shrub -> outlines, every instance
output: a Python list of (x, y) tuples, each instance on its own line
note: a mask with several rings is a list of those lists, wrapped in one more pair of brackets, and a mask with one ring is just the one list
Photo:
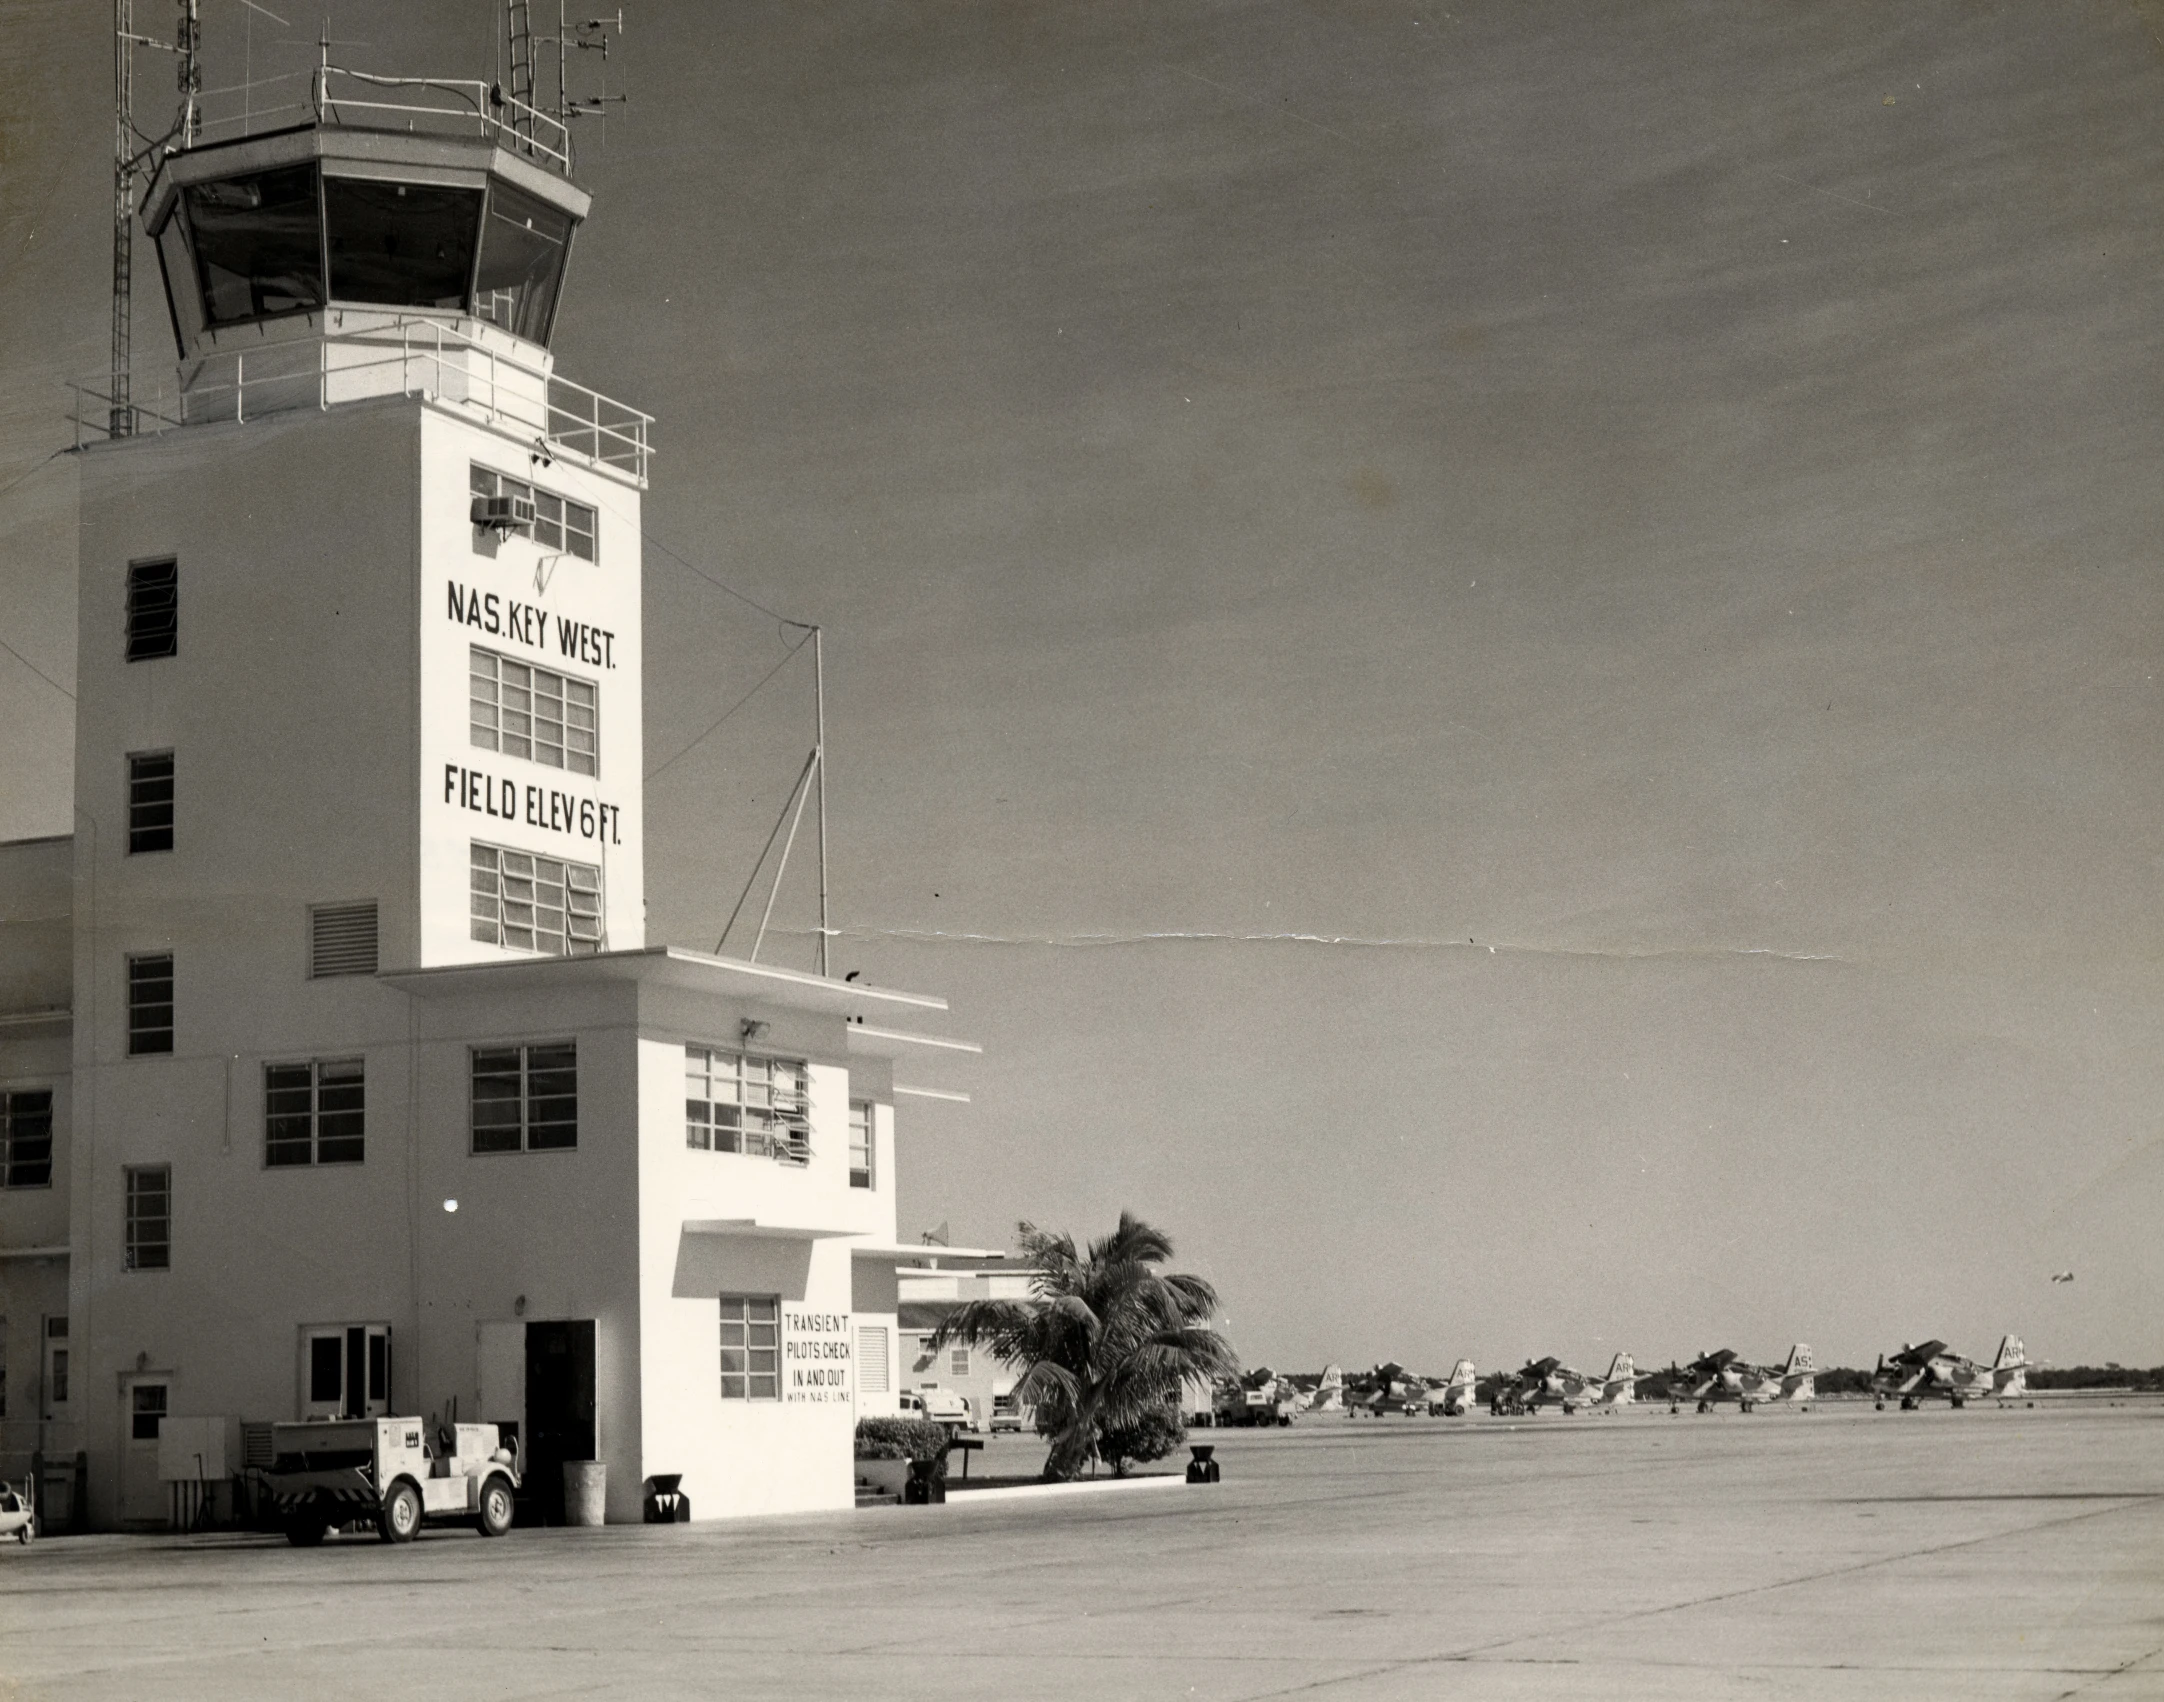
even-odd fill
[(1132, 1423), (1104, 1427), (1098, 1438), (1098, 1452), (1117, 1475), (1125, 1475), (1129, 1461), (1140, 1463), (1161, 1459), (1185, 1441), (1185, 1425), (1178, 1410), (1167, 1403), (1146, 1408)]
[(946, 1426), (927, 1420), (896, 1417), (873, 1417), (860, 1420), (856, 1428), (855, 1451), (856, 1458), (939, 1462), (940, 1472), (934, 1475), (943, 1475), (944, 1459), (951, 1441)]

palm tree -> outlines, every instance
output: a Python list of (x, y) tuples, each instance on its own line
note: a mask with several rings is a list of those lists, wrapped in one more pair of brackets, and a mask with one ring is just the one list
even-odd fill
[(1165, 1234), (1123, 1211), (1116, 1231), (1078, 1253), (1073, 1237), (1019, 1224), (1019, 1250), (1033, 1270), (1029, 1300), (983, 1300), (963, 1303), (937, 1328), (934, 1349), (955, 1341), (984, 1349), (1021, 1372), (1013, 1391), (1018, 1403), (1036, 1406), (1039, 1431), (1051, 1440), (1043, 1476), (1052, 1481), (1070, 1480), (1097, 1457), (1100, 1433), (1107, 1427), (1131, 1425), (1187, 1382), (1236, 1371), (1239, 1361), (1228, 1343), (1207, 1321), (1218, 1305), (1214, 1288), (1200, 1277), (1156, 1270), (1174, 1251)]

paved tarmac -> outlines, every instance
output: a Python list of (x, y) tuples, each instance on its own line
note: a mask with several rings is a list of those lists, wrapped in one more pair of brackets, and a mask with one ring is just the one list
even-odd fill
[[(1219, 1433), (1222, 1485), (676, 1527), (516, 1533), (497, 1543), (446, 1530), (403, 1549), (348, 1538), (311, 1552), (244, 1537), (58, 1539), (0, 1552), (0, 1698), (271, 1699), (370, 1697), (877, 1697), (889, 1702), (1095, 1698), (1435, 1697), (2086, 1698), (2164, 1697), (2164, 1407), (2060, 1405), (1904, 1414), (1824, 1405), (1817, 1413), (1436, 1420), (1308, 1418), (1291, 1432)], [(1034, 1445), (1002, 1438), (972, 1469), (1016, 1470)]]

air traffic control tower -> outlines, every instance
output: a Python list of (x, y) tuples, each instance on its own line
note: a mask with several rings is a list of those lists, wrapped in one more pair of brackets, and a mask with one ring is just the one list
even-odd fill
[(588, 197), (571, 178), (567, 127), (489, 85), (367, 78), (323, 65), (298, 109), (191, 132), (156, 163), (140, 212), (158, 258), (179, 364), (78, 392), (81, 569), (71, 985), (36, 1025), (0, 1033), (0, 1088), (46, 1106), (54, 1134), (45, 1203), (0, 1187), (0, 1249), (54, 1239), (35, 1209), (65, 1218), (64, 1294), (0, 1259), (0, 1314), (67, 1349), (37, 1395), (47, 1452), (86, 1454), (89, 1523), (155, 1526), (170, 1516), (177, 1426), (225, 1451), (202, 1475), (231, 1495), (269, 1420), (413, 1414), (518, 1425), (533, 1518), (562, 1517), (564, 1462), (603, 1463), (610, 1520), (638, 1520), (653, 1475), (679, 1475), (697, 1517), (852, 1505), (854, 1419), (895, 1408), (895, 1243), (893, 1059), (965, 1047), (896, 1024), (944, 1002), (789, 967), (646, 944), (641, 793), (641, 504), (653, 451), (649, 416), (559, 376), (549, 344)]

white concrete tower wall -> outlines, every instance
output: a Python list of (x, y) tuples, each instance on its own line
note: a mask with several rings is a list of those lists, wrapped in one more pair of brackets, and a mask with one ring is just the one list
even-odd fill
[[(420, 936), (416, 963), (431, 964), (516, 958), (520, 950), (476, 941), (469, 923), (471, 848), (476, 841), (593, 868), (602, 887), (604, 949), (635, 949), (644, 944), (640, 490), (628, 476), (585, 466), (442, 409), (422, 415), (419, 466)], [(477, 746), (469, 699), (476, 650), (488, 665), (521, 669), (518, 677), (560, 691), (590, 689), (598, 706), (598, 761), (582, 766), (576, 752), (515, 755), (505, 728), (493, 750)], [(469, 474), (475, 467), (589, 511), (596, 523), (588, 558), (573, 540), (494, 532), (472, 525)]]

